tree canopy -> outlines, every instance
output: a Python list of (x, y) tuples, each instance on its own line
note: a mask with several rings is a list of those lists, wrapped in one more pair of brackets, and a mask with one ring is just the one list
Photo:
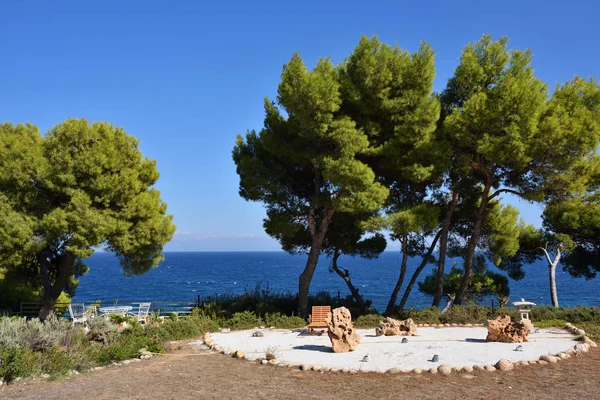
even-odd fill
[(0, 267), (7, 275), (14, 274), (35, 277), (31, 289), (42, 286), (44, 303), (52, 305), (63, 291), (72, 294), (77, 284), (76, 277), (88, 271), (83, 261), (100, 246), (116, 254), (126, 274), (141, 274), (158, 265), (163, 257), (162, 248), (171, 238), (175, 230), (171, 216), (166, 214), (166, 207), (154, 185), (159, 177), (155, 161), (143, 157), (137, 139), (106, 122), (90, 123), (83, 119), (69, 119), (52, 128), (43, 138), (34, 125), (0, 124), (0, 255)]

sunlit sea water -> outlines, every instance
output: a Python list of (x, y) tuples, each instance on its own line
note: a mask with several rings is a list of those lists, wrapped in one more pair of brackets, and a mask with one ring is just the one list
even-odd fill
[[(111, 253), (97, 253), (86, 260), (91, 270), (81, 280), (75, 299), (86, 302), (100, 300), (104, 302), (121, 301), (195, 301), (198, 295), (202, 297), (219, 294), (238, 294), (246, 290), (252, 290), (259, 282), (264, 288), (268, 284), (271, 290), (297, 292), (298, 277), (304, 267), (306, 256), (292, 256), (283, 252), (173, 252), (165, 254), (165, 259), (158, 267), (141, 276), (125, 277), (117, 259)], [(398, 277), (400, 254), (395, 252), (385, 252), (379, 259), (369, 260), (348, 257), (340, 259), (339, 264), (349, 270), (353, 282), (365, 298), (373, 301), (373, 306), (382, 312)], [(559, 267), (557, 271), (557, 282), (559, 301), (561, 306), (590, 305), (600, 306), (600, 278), (587, 281), (582, 278), (573, 278)], [(525, 268), (526, 274), (524, 279), (519, 281), (510, 280), (511, 299), (515, 300), (523, 297), (538, 304), (550, 304), (548, 270), (545, 263), (540, 261)], [(335, 295), (339, 292), (344, 297), (350, 293), (342, 279), (334, 273), (327, 271), (331, 260), (321, 257), (310, 288), (311, 293), (327, 291)], [(421, 294), (415, 286), (407, 304), (416, 308), (428, 307), (431, 303), (431, 297)], [(419, 263), (420, 259), (410, 259), (406, 282)], [(429, 265), (421, 274), (421, 280), (434, 267)]]

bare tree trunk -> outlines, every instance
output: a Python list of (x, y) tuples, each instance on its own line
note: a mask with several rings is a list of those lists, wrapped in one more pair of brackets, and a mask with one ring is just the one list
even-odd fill
[(441, 313), (445, 313), (451, 309), (453, 305), (455, 300), (455, 296), (449, 295), (451, 294), (446, 294), (446, 295), (448, 298), (447, 304), (441, 312)]
[(463, 279), (455, 296), (454, 303), (455, 304), (461, 305), (467, 291), (473, 272), (475, 251), (480, 237), (483, 224), (485, 218), (486, 210), (489, 200), (489, 194), (491, 187), (491, 178), (488, 178), (481, 197), (481, 202), (476, 214), (473, 232), (468, 242), (467, 251), (465, 258)]
[(308, 301), (310, 284), (316, 268), (322, 247), (328, 227), (335, 210), (331, 209), (326, 211), (325, 214), (319, 224), (317, 224), (315, 207), (311, 206), (308, 219), (312, 242), (305, 268), (299, 278), (298, 305), (298, 315), (304, 319), (308, 314)]
[(443, 294), (445, 262), (449, 232), (453, 214), (458, 203), (459, 195), (458, 191), (454, 190), (452, 194), (452, 199), (450, 203), (443, 222), (442, 231), (440, 241), (437, 276), (437, 286), (433, 301), (432, 306), (439, 307)]
[(559, 306), (557, 294), (556, 279), (556, 268), (560, 262), (561, 254), (560, 248), (557, 248), (556, 253), (554, 259), (551, 259), (549, 254), (546, 248), (539, 248), (544, 252), (546, 259), (548, 263), (549, 273), (549, 279), (550, 293), (553, 307), (558, 308)]
[(339, 251), (335, 250), (332, 261), (332, 268), (344, 281), (348, 287), (354, 299), (359, 306), (362, 312), (366, 312), (366, 307), (365, 302), (361, 295), (359, 294), (359, 290), (355, 287), (351, 281), (348, 270), (338, 266), (337, 261), (340, 255)]
[(407, 234), (403, 234), (401, 247), (402, 257), (399, 277), (391, 295), (386, 308), (385, 314), (389, 316), (393, 314), (394, 309), (397, 299), (397, 297), (403, 283), (406, 273), (407, 262), (408, 258), (407, 249)]
[(431, 243), (427, 252), (424, 256), (420, 264), (413, 274), (405, 290), (404, 294), (402, 298), (399, 306), (400, 310), (403, 310), (405, 306), (413, 287), (417, 280), (419, 275), (428, 263), (430, 257), (437, 243), (441, 236), (442, 232), (440, 229), (436, 235)]

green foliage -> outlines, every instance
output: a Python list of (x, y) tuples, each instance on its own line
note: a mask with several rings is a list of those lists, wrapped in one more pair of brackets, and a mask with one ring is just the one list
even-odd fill
[(358, 317), (353, 322), (354, 327), (361, 329), (378, 327), (380, 323), (384, 318), (377, 314), (367, 314)]
[(117, 326), (107, 319), (102, 317), (95, 318), (90, 318), (87, 325), (89, 329), (88, 334), (89, 340), (98, 342), (106, 344), (112, 342), (116, 336), (117, 330)]
[(4, 382), (10, 382), (18, 377), (26, 377), (38, 374), (41, 372), (41, 366), (40, 364), (41, 354), (32, 352), (30, 349), (17, 346), (4, 346), (0, 345), (0, 379)]
[(59, 319), (52, 314), (47, 320), (43, 322), (37, 319), (27, 320), (24, 318), (3, 318), (0, 322), (0, 346), (5, 347), (12, 347), (19, 346), (26, 347), (34, 351), (41, 351), (64, 344), (70, 329), (70, 324), (63, 320)]
[(262, 319), (253, 312), (249, 311), (245, 311), (243, 312), (235, 313), (226, 323), (230, 328), (239, 330), (244, 329), (250, 329), (257, 326), (262, 325)]
[[(486, 270), (485, 263), (485, 259), (481, 259), (471, 280), (466, 294), (466, 298), (476, 300), (492, 295), (508, 296), (509, 292), (508, 280), (506, 276)], [(448, 295), (453, 296), (458, 292), (464, 273), (465, 272), (454, 263), (450, 272), (444, 275), (444, 290)], [(423, 293), (429, 295), (434, 295), (436, 290), (436, 283), (437, 269), (433, 269), (430, 275), (426, 276), (423, 282), (419, 282), (419, 290)]]
[(155, 162), (143, 157), (136, 139), (108, 123), (89, 123), (83, 119), (68, 119), (42, 137), (34, 125), (0, 124), (0, 244), (0, 254), (11, 254), (0, 259), (0, 286), (13, 284), (19, 299), (27, 300), (44, 289), (43, 297), (46, 302), (54, 303), (63, 291), (72, 295), (78, 283), (77, 278), (86, 272), (87, 268), (81, 260), (91, 255), (95, 247), (102, 245), (119, 257), (126, 274), (140, 274), (156, 266), (162, 258), (162, 246), (169, 241), (175, 229), (158, 192), (154, 187), (158, 177)]
[(73, 369), (73, 360), (69, 352), (63, 350), (55, 347), (53, 347), (43, 352), (40, 360), (41, 366), (41, 372), (51, 375), (53, 377), (64, 376)]
[(565, 326), (566, 322), (562, 320), (556, 319), (552, 319), (554, 320), (548, 320), (536, 321), (535, 326), (537, 328), (545, 328), (556, 327), (561, 328)]
[(308, 323), (304, 319), (293, 315), (291, 316), (284, 315), (278, 312), (274, 313), (269, 313), (265, 314), (264, 319), (265, 326), (269, 327), (273, 327), (283, 329), (292, 329), (305, 327)]

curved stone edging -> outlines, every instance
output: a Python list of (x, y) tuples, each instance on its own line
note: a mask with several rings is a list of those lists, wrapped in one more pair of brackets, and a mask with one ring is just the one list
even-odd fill
[[(453, 367), (444, 364), (437, 367), (433, 367), (428, 370), (417, 368), (410, 370), (405, 370), (395, 367), (385, 371), (367, 371), (352, 369), (342, 369), (316, 366), (312, 366), (307, 364), (298, 365), (282, 363), (275, 359), (271, 360), (261, 359), (255, 360), (260, 364), (292, 368), (296, 368), (302, 371), (313, 371), (323, 373), (348, 373), (355, 374), (360, 372), (367, 373), (393, 374), (404, 373), (422, 374), (424, 373), (448, 375), (452, 373), (471, 373), (475, 371), (485, 371), (489, 372), (500, 371), (509, 371), (521, 366), (554, 364), (561, 360), (568, 359), (575, 355), (588, 352), (590, 348), (599, 346), (587, 336), (585, 336), (585, 330), (579, 329), (568, 322), (564, 328), (570, 333), (582, 336), (581, 341), (584, 343), (579, 343), (563, 352), (558, 353), (554, 355), (543, 355), (537, 360), (514, 362), (503, 358), (493, 365), (479, 365), (460, 367)], [(206, 332), (203, 337), (204, 343), (213, 350), (222, 354), (233, 354), (233, 357), (239, 359), (246, 359), (244, 351), (240, 350), (231, 351), (215, 346), (209, 332)], [(437, 327), (441, 328), (452, 327), (480, 327), (485, 325), (481, 324), (418, 324), (417, 327)]]

